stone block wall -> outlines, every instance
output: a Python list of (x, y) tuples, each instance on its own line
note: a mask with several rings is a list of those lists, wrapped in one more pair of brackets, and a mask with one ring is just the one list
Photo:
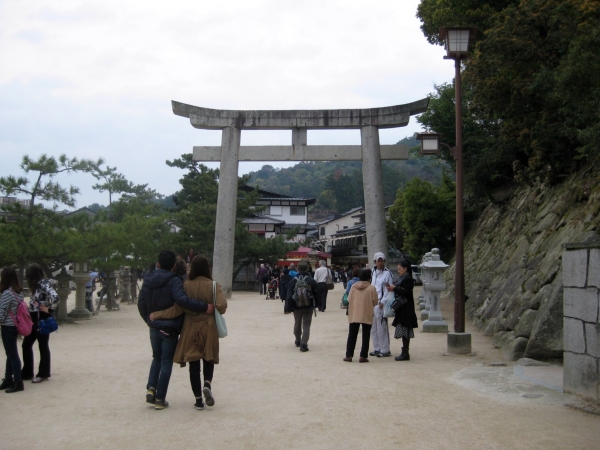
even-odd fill
[(564, 381), (564, 391), (581, 396), (586, 399), (600, 404), (600, 246), (600, 242), (590, 244), (565, 244), (562, 261), (563, 289), (564, 302), (563, 309)]

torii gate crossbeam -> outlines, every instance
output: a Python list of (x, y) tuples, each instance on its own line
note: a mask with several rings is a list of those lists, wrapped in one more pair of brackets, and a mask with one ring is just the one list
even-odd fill
[[(387, 255), (388, 248), (385, 225), (385, 216), (381, 184), (381, 160), (398, 159), (408, 159), (408, 147), (400, 145), (380, 146), (378, 129), (407, 126), (410, 116), (426, 112), (429, 99), (423, 99), (412, 103), (381, 108), (325, 110), (218, 110), (194, 106), (172, 101), (173, 114), (188, 118), (193, 127), (201, 129), (222, 129), (222, 145), (218, 147), (193, 147), (193, 161), (220, 161), (220, 173), (214, 247), (213, 278), (219, 281), (226, 296), (231, 297), (237, 195), (238, 161), (306, 161), (361, 160), (363, 164), (363, 181), (368, 252), (371, 257), (378, 250)], [(307, 146), (307, 133), (308, 129), (361, 129), (361, 146)], [(245, 130), (292, 129), (292, 146), (240, 146), (241, 132)]]

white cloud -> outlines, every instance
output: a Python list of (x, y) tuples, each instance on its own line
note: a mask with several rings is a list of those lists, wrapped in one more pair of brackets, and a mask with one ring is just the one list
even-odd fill
[[(0, 98), (0, 150), (4, 160), (0, 174), (16, 173), (21, 155), (56, 154), (103, 156), (135, 183), (146, 183), (166, 195), (178, 189), (180, 171), (166, 167), (163, 161), (191, 151), (192, 145), (220, 145), (220, 133), (195, 130), (184, 119), (171, 114), (170, 100), (221, 109), (271, 109), (364, 108), (407, 103), (427, 96), (434, 84), (452, 79), (452, 65), (442, 59), (443, 49), (429, 45), (419, 29), (419, 22), (415, 17), (418, 0), (342, 1), (187, 1), (67, 0), (55, 1), (29, 0), (25, 2), (13, 0), (0, 4)], [(244, 145), (289, 143), (289, 132), (243, 132)], [(357, 131), (323, 133), (309, 132), (309, 143), (359, 143)], [(393, 143), (418, 129), (413, 118), (409, 127), (381, 132), (381, 143)], [(91, 183), (82, 178), (80, 204), (104, 201), (102, 195), (90, 190)]]

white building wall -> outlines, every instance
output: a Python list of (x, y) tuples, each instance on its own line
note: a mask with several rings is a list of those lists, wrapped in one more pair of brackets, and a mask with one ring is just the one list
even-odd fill
[[(284, 221), (288, 224), (300, 224), (304, 225), (308, 222), (307, 215), (307, 207), (303, 205), (281, 205), (281, 215), (273, 215), (271, 216)], [(291, 207), (295, 207), (304, 208), (304, 215), (292, 215), (290, 209)], [(265, 214), (271, 215), (271, 214), (265, 212)]]
[[(351, 217), (359, 214), (364, 213), (364, 209), (360, 209), (350, 214), (331, 221), (325, 224), (320, 224), (316, 226), (318, 226), (320, 239), (330, 239), (332, 235), (345, 227), (350, 228), (357, 224), (357, 219)], [(321, 229), (323, 226), (325, 229), (325, 234), (321, 233)]]

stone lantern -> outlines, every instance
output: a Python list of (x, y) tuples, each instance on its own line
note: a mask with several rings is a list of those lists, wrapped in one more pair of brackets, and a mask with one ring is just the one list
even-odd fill
[(440, 260), (439, 249), (436, 248), (432, 249), (430, 260), (422, 264), (428, 269), (428, 275), (426, 284), (430, 305), (428, 319), (423, 322), (423, 332), (444, 333), (448, 333), (448, 324), (443, 318), (441, 310), (441, 293), (446, 287), (443, 277), (443, 273), (449, 266)]
[(71, 291), (70, 288), (70, 282), (72, 278), (63, 266), (60, 272), (56, 277), (58, 284), (57, 292), (60, 298), (60, 302), (58, 306), (57, 317), (58, 321), (67, 321), (68, 317), (67, 312), (67, 299)]
[(72, 311), (68, 313), (68, 316), (76, 320), (85, 319), (91, 319), (92, 313), (86, 307), (85, 303), (86, 293), (86, 284), (90, 279), (89, 268), (89, 264), (88, 260), (83, 262), (75, 262), (74, 265), (73, 276), (76, 286), (76, 296), (75, 307)]

